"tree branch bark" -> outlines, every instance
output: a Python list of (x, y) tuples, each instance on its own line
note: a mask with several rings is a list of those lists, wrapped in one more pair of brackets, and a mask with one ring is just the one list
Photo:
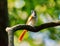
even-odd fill
[(58, 26), (60, 26), (60, 21), (55, 22), (45, 23), (35, 27), (37, 31), (47, 28)]
[(51, 27), (59, 26), (60, 25), (60, 21), (55, 22), (45, 23), (38, 26), (33, 27), (29, 25), (27, 25), (19, 24), (12, 27), (7, 27), (6, 30), (8, 32), (9, 42), (9, 46), (14, 46), (14, 32), (18, 31), (16, 30), (20, 30), (23, 29), (21, 30), (25, 29), (29, 31), (36, 32), (37, 32), (43, 29)]

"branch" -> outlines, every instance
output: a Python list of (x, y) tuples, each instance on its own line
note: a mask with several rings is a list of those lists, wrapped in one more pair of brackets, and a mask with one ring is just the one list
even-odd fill
[(53, 22), (47, 23), (41, 24), (43, 25), (35, 26), (35, 27), (37, 31), (47, 28), (58, 26), (60, 26), (60, 21), (56, 21), (58, 22)]
[(12, 27), (7, 27), (6, 30), (8, 33), (8, 38), (9, 42), (8, 46), (14, 46), (14, 32), (16, 32), (18, 30), (25, 29), (31, 31), (35, 31), (37, 30), (33, 27), (28, 25), (24, 25), (20, 24), (22, 25), (19, 24), (17, 25), (16, 25)]
[[(12, 27), (9, 27), (9, 30), (13, 30), (13, 32), (18, 31), (16, 30), (21, 30), (25, 29), (29, 31), (36, 32), (37, 32), (43, 29), (51, 27), (59, 26), (60, 25), (60, 21), (56, 22), (45, 23), (38, 26), (33, 27), (29, 25), (21, 24), (16, 25)], [(8, 28), (6, 28), (7, 30), (5, 31), (8, 31)]]
[(21, 24), (17, 24), (19, 25), (16, 25), (12, 27), (8, 27), (7, 26), (6, 31), (13, 30), (11, 31), (16, 32), (17, 30), (21, 30), (25, 29), (29, 31), (35, 32), (37, 30), (35, 28), (29, 25)]
[(25, 25), (19, 24), (12, 27), (7, 27), (6, 30), (8, 33), (9, 46), (14, 46), (14, 40), (13, 42), (14, 38), (14, 32), (18, 30), (25, 29), (29, 31), (36, 32), (37, 32), (43, 29), (51, 27), (59, 26), (60, 25), (60, 21), (56, 22), (45, 23), (41, 25), (33, 27), (29, 25)]

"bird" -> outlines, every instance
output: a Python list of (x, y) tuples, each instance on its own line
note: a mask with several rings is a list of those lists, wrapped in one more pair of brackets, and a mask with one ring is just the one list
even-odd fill
[[(32, 10), (31, 13), (31, 14), (28, 19), (26, 23), (26, 25), (29, 25), (33, 27), (35, 26), (37, 19), (36, 11)], [(22, 40), (24, 36), (27, 31), (25, 28), (19, 37), (19, 41), (23, 41)]]

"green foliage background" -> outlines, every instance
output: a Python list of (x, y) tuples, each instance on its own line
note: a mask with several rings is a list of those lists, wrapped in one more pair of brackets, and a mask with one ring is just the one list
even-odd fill
[[(30, 15), (31, 14), (31, 10), (35, 10), (37, 12), (37, 16), (38, 20), (36, 24), (36, 26), (37, 26), (44, 23), (55, 21), (60, 20), (60, 0), (8, 0), (8, 8), (9, 16), (10, 26), (13, 26), (19, 24), (25, 24), (27, 20), (27, 19)], [(43, 32), (49, 32), (50, 34), (49, 33), (49, 38), (56, 41), (58, 43), (60, 43), (60, 31), (59, 27), (60, 29), (59, 25), (58, 27), (54, 27), (45, 29), (40, 31), (41, 32), (45, 33)], [(27, 32), (24, 37), (23, 44), (24, 42), (24, 41), (29, 43), (30, 45), (31, 46), (45, 46), (45, 44), (44, 43), (38, 44), (37, 45), (32, 42), (35, 40), (30, 37), (30, 33), (28, 32)], [(20, 46), (18, 45), (22, 46), (19, 44), (23, 43), (21, 42), (22, 43), (18, 42), (18, 38), (22, 31), (23, 30), (17, 30), (19, 31), (15, 32), (15, 40), (14, 40), (16, 44), (14, 45), (16, 46)], [(33, 35), (33, 34), (32, 33), (32, 35)], [(48, 35), (48, 34), (47, 33), (47, 35)]]

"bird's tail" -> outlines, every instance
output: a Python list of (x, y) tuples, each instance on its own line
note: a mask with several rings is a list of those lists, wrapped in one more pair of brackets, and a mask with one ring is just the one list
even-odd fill
[(28, 30), (24, 30), (21, 34), (19, 38), (19, 41), (22, 41), (23, 38), (27, 31)]

